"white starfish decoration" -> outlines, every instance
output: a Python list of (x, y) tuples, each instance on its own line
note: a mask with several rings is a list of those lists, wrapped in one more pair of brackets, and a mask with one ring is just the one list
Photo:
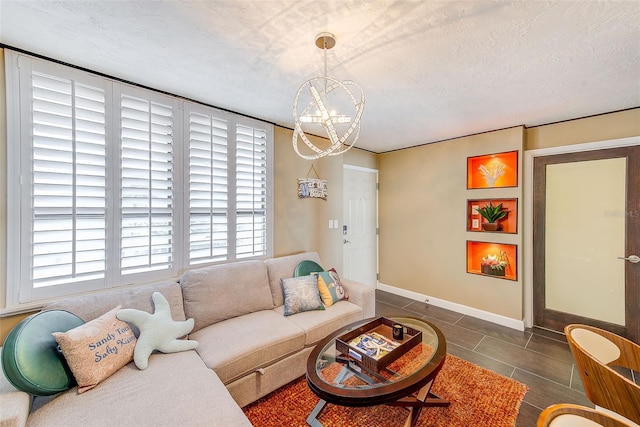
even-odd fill
[(177, 339), (188, 334), (194, 328), (194, 319), (189, 319), (185, 321), (174, 321), (171, 316), (169, 303), (161, 293), (155, 291), (152, 296), (155, 309), (154, 314), (135, 309), (125, 309), (119, 310), (116, 316), (120, 320), (132, 323), (141, 331), (134, 350), (134, 362), (137, 367), (142, 370), (146, 369), (148, 365), (148, 358), (155, 349), (163, 353), (170, 353), (194, 349), (198, 346), (198, 342), (193, 340), (183, 340)]

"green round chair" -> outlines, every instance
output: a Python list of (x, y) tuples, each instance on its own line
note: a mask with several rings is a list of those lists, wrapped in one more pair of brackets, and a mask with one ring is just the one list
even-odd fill
[(66, 390), (75, 385), (75, 380), (51, 332), (65, 332), (85, 323), (80, 317), (63, 310), (52, 310), (37, 313), (25, 318), (14, 327), (8, 335), (3, 345), (1, 358), (2, 368), (7, 379), (14, 387), (33, 395), (43, 396), (52, 395)]

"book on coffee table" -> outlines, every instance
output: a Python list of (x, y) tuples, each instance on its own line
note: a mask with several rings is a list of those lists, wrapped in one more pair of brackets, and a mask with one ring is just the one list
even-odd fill
[(406, 325), (401, 325), (405, 331), (402, 339), (394, 340), (392, 326), (399, 323), (383, 317), (379, 317), (364, 324), (337, 337), (335, 342), (336, 350), (357, 364), (373, 372), (378, 372), (411, 349), (422, 341), (422, 332)]
[(356, 348), (368, 356), (377, 360), (381, 358), (398, 347), (399, 347), (400, 343), (389, 339), (376, 332), (366, 332), (349, 342), (349, 346)]

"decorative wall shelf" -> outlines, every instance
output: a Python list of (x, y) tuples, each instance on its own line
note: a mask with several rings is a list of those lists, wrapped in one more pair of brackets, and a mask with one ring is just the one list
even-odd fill
[(500, 153), (490, 154), (472, 157), (467, 157), (467, 189), (493, 188), (518, 187), (518, 151), (511, 151)]
[[(518, 212), (518, 198), (492, 198), (490, 199), (467, 199), (467, 231), (482, 232), (491, 232), (513, 234), (517, 234)], [(481, 224), (486, 221), (475, 209), (482, 208), (490, 203), (495, 206), (501, 204), (503, 208), (509, 211), (508, 215), (498, 222), (499, 226), (499, 230), (494, 231), (484, 230)]]
[[(516, 281), (517, 279), (517, 245), (513, 244), (494, 243), (490, 242), (467, 241), (467, 273), (476, 274), (493, 277)], [(501, 262), (506, 264), (503, 269), (497, 268), (492, 269), (489, 265), (482, 264), (496, 264)]]

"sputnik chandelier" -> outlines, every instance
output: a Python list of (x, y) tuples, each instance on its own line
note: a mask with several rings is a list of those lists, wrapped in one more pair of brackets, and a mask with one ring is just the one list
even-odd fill
[[(335, 46), (336, 40), (334, 34), (323, 32), (316, 37), (315, 45), (324, 51), (324, 76), (311, 78), (301, 85), (296, 94), (293, 105), (293, 113), (295, 122), (293, 136), (293, 147), (297, 154), (305, 159), (312, 160), (327, 156), (339, 155), (350, 149), (358, 139), (361, 125), (361, 120), (365, 102), (363, 90), (354, 82), (348, 80), (340, 81), (327, 75), (327, 51)], [(330, 145), (326, 148), (321, 148), (312, 143), (307, 136), (303, 127), (303, 123), (310, 134), (314, 134), (314, 130), (324, 129), (324, 135), (329, 139)], [(298, 149), (298, 137), (310, 148), (309, 154), (303, 153)], [(352, 115), (338, 114), (335, 111), (350, 112)]]

